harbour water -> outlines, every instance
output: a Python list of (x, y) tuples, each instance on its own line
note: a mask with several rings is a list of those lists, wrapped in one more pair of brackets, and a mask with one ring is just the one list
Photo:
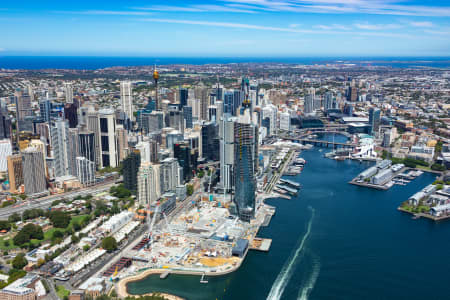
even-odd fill
[(158, 276), (151, 276), (141, 281), (129, 284), (128, 291), (132, 294), (141, 294), (155, 291), (172, 293), (190, 300), (217, 299), (346, 299), (448, 299), (450, 288), (448, 284), (448, 272), (450, 265), (450, 222), (433, 222), (425, 219), (413, 220), (410, 215), (396, 211), (399, 204), (411, 195), (436, 179), (434, 175), (426, 173), (404, 186), (396, 185), (386, 192), (351, 185), (346, 183), (371, 164), (354, 161), (337, 161), (325, 158), (317, 147), (300, 154), (307, 162), (302, 174), (288, 179), (301, 183), (302, 189), (292, 200), (272, 199), (267, 202), (277, 207), (277, 211), (268, 227), (261, 228), (259, 236), (273, 239), (270, 252), (250, 251), (240, 270), (222, 277), (208, 277), (209, 284), (201, 284), (198, 276), (170, 275), (162, 281)]

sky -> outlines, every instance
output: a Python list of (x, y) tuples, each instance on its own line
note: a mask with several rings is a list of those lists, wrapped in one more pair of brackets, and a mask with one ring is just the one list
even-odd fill
[(196, 1), (92, 0), (64, 1), (47, 0), (33, 1), (1, 0), (0, 5), (0, 55), (64, 55), (174, 57), (336, 57), (340, 56), (357, 57), (380, 56), (450, 56), (450, 0), (245, 0)]

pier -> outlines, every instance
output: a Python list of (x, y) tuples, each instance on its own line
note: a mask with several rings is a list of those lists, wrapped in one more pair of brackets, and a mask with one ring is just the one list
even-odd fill
[(284, 190), (295, 195), (296, 194), (298, 193), (298, 190), (287, 186), (285, 185), (277, 184), (276, 187)]
[(268, 252), (270, 248), (272, 241), (272, 239), (259, 238), (255, 237), (252, 242), (249, 248), (251, 250), (255, 250), (259, 251)]
[(294, 187), (298, 189), (299, 188), (302, 186), (298, 183), (290, 180), (284, 179), (280, 179), (280, 182), (285, 183)]

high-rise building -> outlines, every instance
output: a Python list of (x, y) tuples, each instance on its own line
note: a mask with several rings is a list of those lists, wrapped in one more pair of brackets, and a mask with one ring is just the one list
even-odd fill
[(100, 128), (99, 117), (98, 112), (91, 110), (89, 110), (87, 114), (87, 129), (94, 134), (94, 142), (95, 156), (94, 154), (96, 165), (99, 167), (103, 166), (102, 165), (101, 140)]
[(280, 130), (283, 130), (288, 131), (291, 129), (290, 125), (290, 113), (288, 112), (281, 112), (279, 115), (279, 121), (280, 119), (279, 126)]
[(94, 161), (89, 160), (85, 157), (77, 157), (76, 160), (77, 176), (81, 184), (85, 186), (89, 186), (95, 184), (95, 170), (96, 166)]
[(314, 113), (314, 107), (315, 95), (315, 91), (313, 88), (309, 90), (309, 92), (305, 95), (304, 100), (304, 112), (305, 114), (309, 114)]
[(194, 90), (195, 98), (200, 100), (200, 104), (199, 119), (202, 120), (207, 120), (208, 115), (209, 97), (208, 88), (202, 83), (204, 82), (200, 82), (196, 87)]
[(76, 104), (74, 103), (70, 103), (72, 104), (66, 104), (64, 107), (64, 115), (65, 119), (67, 119), (69, 123), (69, 128), (73, 128), (77, 127), (78, 123), (78, 111), (77, 113), (78, 108)]
[(116, 168), (119, 164), (117, 146), (116, 130), (116, 126), (115, 115), (114, 110), (110, 109), (103, 109), (99, 111), (100, 134), (101, 154), (101, 167), (109, 167)]
[(139, 168), (139, 171), (137, 176), (138, 184), (137, 196), (139, 204), (145, 206), (154, 205), (160, 196), (161, 195), (160, 188), (161, 185), (160, 180), (160, 174), (159, 165), (153, 164), (149, 162), (143, 162)]
[(0, 138), (10, 138), (11, 136), (12, 130), (11, 123), (11, 119), (8, 114), (8, 110), (2, 105), (0, 108)]
[(234, 196), (234, 203), (236, 206), (238, 215), (241, 220), (248, 222), (254, 217), (255, 209), (256, 176), (257, 166), (258, 148), (257, 127), (252, 123), (247, 109), (247, 116), (245, 116), (234, 123)]
[(64, 85), (65, 91), (65, 95), (66, 103), (68, 103), (72, 104), (73, 102), (73, 88), (71, 83), (65, 82)]
[(89, 131), (81, 131), (83, 132), (79, 132), (79, 143), (78, 141), (79, 149), (78, 154), (80, 157), (84, 157), (90, 161), (95, 163), (96, 159), (95, 144), (95, 137), (93, 132)]
[(192, 110), (192, 107), (188, 106), (183, 106), (183, 115), (185, 124), (185, 128), (193, 128)]
[(177, 159), (180, 166), (183, 170), (183, 179), (186, 183), (188, 181), (192, 178), (193, 175), (193, 171), (192, 173), (194, 167), (191, 161), (191, 150), (188, 143), (186, 142), (175, 143), (173, 150), (174, 154), (174, 158), (176, 158)]
[(32, 115), (31, 97), (26, 93), (18, 89), (15, 93), (16, 116), (16, 117), (18, 128), (18, 130), (23, 131), (28, 131), (27, 128), (24, 128), (24, 122), (26, 118), (27, 117), (31, 117)]
[(9, 139), (3, 139), (5, 140), (0, 140), (0, 172), (6, 172), (8, 167), (7, 164), (7, 159), (11, 154), (12, 156), (12, 149), (11, 140)]
[(234, 160), (234, 123), (236, 120), (236, 118), (232, 118), (230, 114), (226, 113), (223, 116), (219, 124), (220, 148), (220, 176), (221, 186), (227, 191), (231, 191), (233, 184), (232, 172), (233, 168)]
[(226, 114), (235, 115), (234, 100), (234, 93), (229, 91), (224, 93), (223, 108), (223, 114)]
[(22, 157), (20, 154), (18, 154), (14, 155), (8, 156), (7, 161), (8, 175), (10, 188), (10, 192), (13, 193), (17, 193), (18, 189), (24, 182), (23, 172)]
[(68, 131), (67, 147), (68, 167), (69, 172), (68, 170), (69, 175), (77, 176), (77, 163), (76, 158), (81, 155), (79, 155), (79, 132), (78, 128), (69, 128)]
[(140, 151), (132, 151), (128, 156), (128, 157), (123, 160), (122, 165), (123, 177), (124, 187), (133, 192), (137, 192), (137, 176), (141, 162), (141, 156), (139, 152)]
[(372, 107), (369, 110), (369, 124), (371, 128), (371, 134), (377, 134), (379, 130), (381, 119), (381, 113), (380, 109)]
[(353, 86), (351, 86), (348, 88), (347, 95), (347, 100), (351, 102), (355, 102), (356, 101), (358, 96), (358, 92), (357, 87)]
[(180, 185), (181, 181), (179, 177), (180, 173), (179, 171), (180, 167), (176, 158), (166, 158), (161, 162), (160, 167), (160, 188), (161, 194), (168, 192), (174, 191), (176, 190), (176, 186)]
[(202, 157), (207, 160), (216, 161), (220, 159), (219, 149), (218, 126), (212, 122), (208, 122), (203, 124), (201, 129), (202, 153)]
[(324, 110), (327, 111), (334, 108), (333, 95), (333, 93), (329, 91), (325, 93), (325, 101)]
[(184, 132), (184, 119), (183, 115), (181, 111), (169, 111), (166, 116), (166, 124), (167, 126), (179, 131), (182, 133)]
[(118, 153), (118, 157), (119, 161), (121, 161), (127, 157), (128, 153), (128, 135), (127, 130), (124, 129), (123, 125), (117, 125), (116, 128), (117, 135)]
[(132, 83), (128, 81), (123, 81), (121, 82), (120, 83), (120, 96), (122, 109), (130, 120), (134, 120), (134, 118), (133, 111), (134, 113), (133, 106), (132, 85)]
[(22, 151), (22, 157), (24, 181), (25, 193), (30, 196), (31, 195), (38, 195), (43, 194), (47, 192), (46, 188), (45, 167), (44, 161), (41, 152), (36, 149), (32, 147), (30, 147)]
[(68, 124), (65, 120), (57, 119), (51, 129), (51, 137), (53, 153), (55, 170), (55, 176), (58, 177), (69, 175), (72, 175), (74, 171), (69, 169), (69, 158), (72, 153), (72, 149), (69, 149), (69, 131)]
[(183, 107), (187, 105), (188, 101), (188, 89), (180, 87), (179, 92), (179, 103), (181, 107)]

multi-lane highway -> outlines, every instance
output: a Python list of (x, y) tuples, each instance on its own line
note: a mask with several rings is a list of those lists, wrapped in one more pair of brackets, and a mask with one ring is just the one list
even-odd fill
[(109, 190), (111, 186), (115, 185), (115, 182), (109, 182), (98, 185), (78, 190), (71, 192), (61, 194), (53, 195), (45, 197), (26, 201), (14, 206), (10, 206), (5, 208), (0, 208), (0, 219), (3, 220), (7, 219), (11, 214), (18, 213), (20, 214), (24, 211), (28, 209), (38, 208), (42, 208), (42, 209), (50, 207), (52, 202), (56, 200), (66, 199), (70, 199), (79, 196), (85, 196), (85, 195), (97, 193)]

